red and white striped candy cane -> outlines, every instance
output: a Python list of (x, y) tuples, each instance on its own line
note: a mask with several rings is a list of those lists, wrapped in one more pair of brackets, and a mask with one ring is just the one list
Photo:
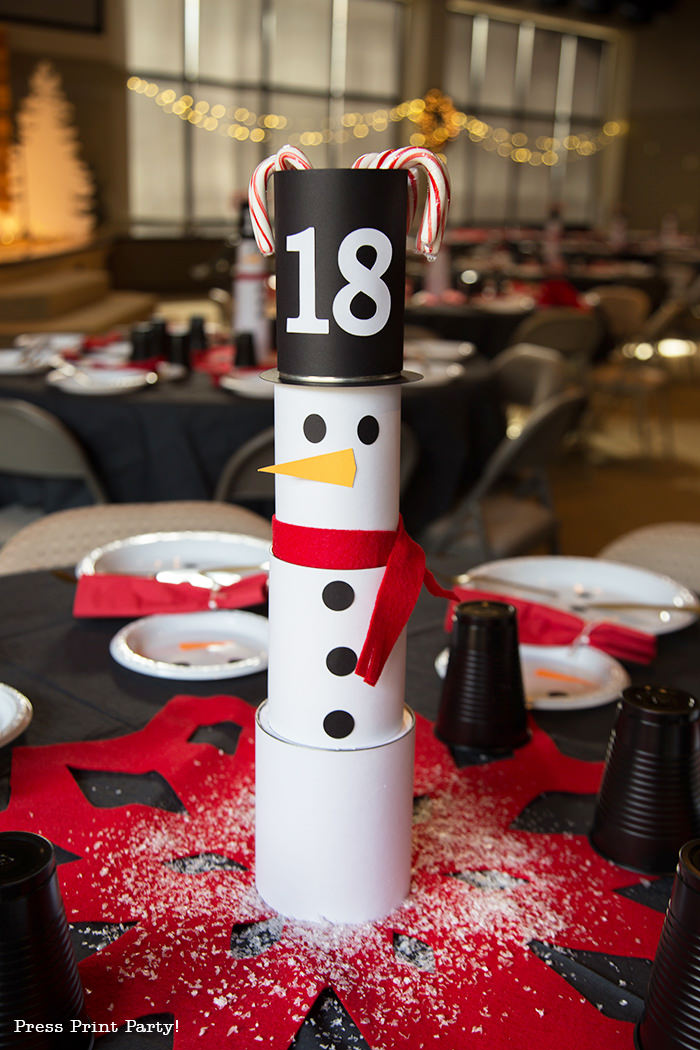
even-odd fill
[(249, 184), (249, 204), (254, 235), (259, 250), (265, 256), (273, 255), (275, 249), (273, 232), (269, 216), (267, 193), (269, 180), (274, 171), (289, 170), (309, 170), (313, 166), (303, 152), (289, 145), (285, 145), (275, 154), (267, 158), (256, 167)]
[[(410, 228), (414, 218), (418, 202), (418, 178), (415, 172), (411, 169), (407, 169), (408, 185), (407, 233)], [(368, 153), (359, 157), (352, 165), (353, 169), (370, 168), (377, 168), (379, 159), (385, 155), (382, 153)]]
[(379, 154), (368, 166), (389, 169), (401, 168), (409, 171), (422, 168), (428, 180), (428, 193), (418, 232), (416, 247), (418, 251), (429, 259), (434, 259), (438, 253), (444, 232), (450, 200), (450, 184), (447, 170), (435, 154), (420, 147), (406, 147)]

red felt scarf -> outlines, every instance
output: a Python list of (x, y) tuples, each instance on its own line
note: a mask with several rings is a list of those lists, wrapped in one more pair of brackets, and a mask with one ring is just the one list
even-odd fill
[(273, 518), (273, 554), (280, 560), (307, 567), (330, 569), (362, 569), (386, 566), (377, 594), (367, 634), (355, 671), (368, 684), (375, 685), (396, 642), (411, 614), (423, 585), (435, 596), (456, 600), (456, 595), (440, 586), (425, 565), (425, 555), (421, 547), (408, 536), (400, 515), (397, 530), (340, 530), (293, 525)]

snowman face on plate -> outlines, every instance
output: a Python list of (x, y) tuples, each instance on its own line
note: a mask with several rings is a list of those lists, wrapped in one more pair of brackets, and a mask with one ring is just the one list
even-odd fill
[(340, 462), (347, 468), (351, 452), (356, 469), (337, 483), (276, 474), (276, 516), (284, 522), (318, 528), (394, 530), (398, 520), (401, 385), (323, 387), (279, 384), (275, 388), (275, 462), (281, 464), (345, 453), (324, 462)]

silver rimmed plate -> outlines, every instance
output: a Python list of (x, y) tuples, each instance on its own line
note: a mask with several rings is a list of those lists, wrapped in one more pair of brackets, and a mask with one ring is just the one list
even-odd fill
[(422, 339), (406, 340), (404, 347), (405, 356), (415, 362), (415, 366), (418, 367), (418, 362), (430, 361), (447, 362), (463, 361), (475, 355), (476, 349), (475, 345), (471, 342), (443, 339)]
[(33, 708), (28, 698), (12, 687), (0, 682), (0, 746), (4, 746), (14, 740), (27, 728), (33, 717)]
[(0, 350), (0, 375), (11, 376), (22, 376), (42, 373), (51, 367), (49, 360), (50, 354), (38, 349), (26, 348), (9, 348)]
[(474, 567), (465, 575), (465, 584), (481, 589), (534, 601), (575, 613), (588, 622), (613, 622), (655, 635), (669, 633), (687, 626), (697, 618), (693, 609), (685, 610), (684, 606), (694, 606), (697, 600), (694, 594), (683, 585), (667, 576), (631, 565), (595, 558), (556, 556), (519, 557), (491, 562)]
[(268, 666), (268, 622), (266, 617), (241, 610), (222, 610), (149, 616), (126, 625), (113, 638), (110, 644), (110, 654), (120, 665), (139, 673), (160, 678), (203, 681), (239, 677), (262, 671)]
[[(519, 647), (522, 674), (527, 706), (539, 710), (579, 710), (603, 705), (617, 699), (630, 680), (624, 668), (606, 653), (588, 645), (562, 646), (541, 646), (524, 644)], [(440, 678), (445, 676), (450, 652), (446, 647), (435, 660), (435, 668)]]
[(269, 399), (273, 398), (274, 388), (271, 384), (262, 380), (260, 370), (242, 370), (238, 372), (231, 372), (220, 377), (219, 386), (223, 389), (242, 396), (254, 398)]
[(111, 542), (95, 549), (85, 556), (76, 567), (76, 576), (98, 573), (155, 577), (165, 582), (189, 582), (206, 587), (231, 585), (243, 576), (269, 570), (270, 541), (247, 535), (212, 531), (175, 531), (142, 534)]
[(67, 393), (89, 396), (101, 396), (132, 392), (157, 382), (158, 376), (156, 372), (135, 368), (112, 368), (96, 367), (80, 364), (56, 368), (47, 375), (48, 384)]

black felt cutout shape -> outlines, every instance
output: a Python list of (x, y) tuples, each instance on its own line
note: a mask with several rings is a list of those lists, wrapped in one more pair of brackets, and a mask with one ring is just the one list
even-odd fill
[(663, 914), (666, 912), (674, 879), (672, 874), (654, 879), (643, 879), (635, 884), (617, 889), (614, 892)]
[(227, 754), (233, 755), (236, 750), (242, 729), (237, 723), (230, 721), (224, 721), (198, 727), (187, 741), (193, 743), (205, 743), (210, 744)]
[(512, 751), (493, 755), (477, 749), (460, 746), (449, 745), (449, 749), (456, 767), (460, 769), (471, 766), (488, 764), (492, 762), (506, 758), (512, 757)]
[(135, 803), (174, 813), (185, 812), (185, 807), (162, 775), (155, 770), (142, 774), (68, 768), (89, 803), (98, 808), (112, 808)]
[[(132, 1029), (129, 1033), (125, 1025), (119, 1028), (116, 1032), (100, 1036), (95, 1045), (99, 1046), (100, 1050), (153, 1050), (172, 1050), (174, 1039), (174, 1015), (169, 1013), (143, 1015), (134, 1019), (135, 1023), (145, 1027), (141, 1031)], [(163, 1029), (150, 1031), (144, 1030), (147, 1025), (173, 1025), (168, 1033)]]
[(231, 932), (230, 947), (231, 954), (238, 959), (250, 958), (258, 956), (271, 947), (281, 936), (284, 924), (283, 919), (277, 915), (268, 919), (252, 923), (239, 923), (234, 925)]
[(612, 1019), (634, 1023), (638, 1021), (642, 1012), (652, 961), (644, 958), (607, 955), (602, 953), (577, 950), (549, 945), (537, 939), (529, 942), (529, 949), (566, 980), (579, 994), (583, 996), (606, 1016)]
[(115, 941), (136, 923), (75, 922), (69, 924), (71, 938), (78, 962), (96, 953), (111, 943)]
[(303, 433), (307, 440), (312, 443), (318, 443), (322, 441), (326, 435), (327, 428), (323, 417), (317, 414), (311, 414), (304, 419), (303, 428)]
[(592, 824), (597, 795), (565, 792), (544, 792), (531, 801), (521, 812), (510, 825), (510, 829), (545, 834), (559, 833), (588, 834)]
[(397, 960), (409, 964), (422, 971), (435, 972), (435, 961), (433, 949), (429, 944), (415, 937), (394, 932), (392, 940), (394, 953)]
[(432, 810), (432, 802), (431, 795), (425, 795), (413, 796), (413, 824), (420, 824), (430, 821)]
[(333, 649), (327, 654), (326, 661), (326, 665), (329, 671), (333, 674), (340, 677), (346, 676), (353, 673), (356, 667), (358, 658), (356, 653), (350, 648), (341, 646)]
[(453, 877), (474, 887), (488, 892), (495, 891), (504, 891), (513, 889), (522, 884), (527, 884), (529, 880), (525, 878), (512, 876), (505, 872), (494, 870), (474, 870), (451, 872)]
[(355, 597), (355, 593), (353, 587), (345, 581), (337, 580), (329, 583), (325, 586), (322, 592), (322, 599), (325, 606), (333, 611), (344, 611), (352, 605)]
[(341, 710), (335, 710), (326, 715), (323, 722), (323, 727), (326, 734), (330, 737), (336, 739), (344, 739), (352, 733), (355, 725), (355, 721), (352, 715), (348, 712)]
[(175, 858), (165, 862), (165, 866), (179, 873), (186, 875), (198, 875), (217, 870), (226, 870), (247, 871), (246, 867), (238, 862), (221, 854), (209, 852), (188, 856)]
[(81, 859), (80, 855), (75, 854), (53, 843), (53, 847), (57, 866), (66, 863)]
[(328, 987), (319, 994), (291, 1044), (288, 1050), (371, 1050), (364, 1038), (332, 988)]

